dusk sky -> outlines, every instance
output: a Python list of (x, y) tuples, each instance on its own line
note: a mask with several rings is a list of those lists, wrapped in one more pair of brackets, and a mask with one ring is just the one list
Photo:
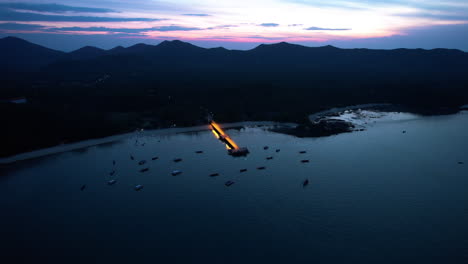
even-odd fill
[(145, 0), (112, 0), (8, 1), (0, 1), (0, 37), (16, 36), (51, 48), (68, 51), (88, 45), (109, 49), (118, 45), (127, 46), (139, 43), (157, 44), (163, 40), (181, 39), (203, 47), (214, 47), (221, 46), (231, 49), (250, 49), (261, 43), (272, 43), (284, 41), (309, 46), (333, 45), (344, 48), (380, 48), (384, 49), (403, 48), (454, 48), (468, 51), (468, 0), (462, 0), (257, 0), (253, 1), (235, 0), (187, 0), (167, 1)]

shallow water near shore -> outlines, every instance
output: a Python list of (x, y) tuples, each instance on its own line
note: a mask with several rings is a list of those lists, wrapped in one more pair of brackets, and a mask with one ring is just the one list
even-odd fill
[[(373, 123), (364, 131), (321, 138), (299, 138), (271, 132), (262, 127), (246, 127), (226, 130), (240, 146), (248, 147), (251, 153), (246, 158), (234, 158), (227, 155), (225, 146), (208, 131), (172, 134), (136, 133), (111, 144), (95, 146), (18, 163), (4, 169), (0, 178), (0, 229), (3, 255), (31, 261), (53, 260), (65, 263), (109, 262), (116, 263), (344, 263), (464, 263), (468, 258), (468, 112), (453, 115), (414, 118)], [(181, 170), (183, 174), (172, 176), (172, 170)], [(139, 192), (133, 189), (139, 184), (145, 186)], [(235, 181), (230, 187), (225, 187), (225, 181)], [(304, 188), (302, 184), (306, 178), (311, 182)], [(111, 180), (117, 180), (113, 186), (106, 183)], [(146, 160), (145, 165), (137, 165), (140, 160)], [(174, 158), (182, 158), (181, 162), (173, 162)], [(256, 170), (260, 166), (265, 166), (266, 170)], [(150, 168), (147, 172), (139, 172), (144, 168)], [(307, 158), (311, 163), (300, 163)]]

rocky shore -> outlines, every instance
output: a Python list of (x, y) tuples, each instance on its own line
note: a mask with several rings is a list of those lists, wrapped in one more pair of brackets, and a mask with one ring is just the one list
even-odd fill
[(335, 119), (323, 119), (319, 121), (312, 123), (313, 122), (301, 124), (295, 127), (287, 127), (285, 126), (272, 128), (271, 131), (295, 136), (300, 137), (319, 137), (335, 135), (337, 134), (351, 132), (355, 130), (355, 125), (352, 123), (347, 121)]
[(462, 108), (426, 108), (422, 109), (405, 107), (396, 105), (386, 104), (366, 104), (339, 108), (335, 108), (310, 115), (308, 120), (294, 127), (286, 126), (272, 128), (271, 131), (300, 137), (319, 137), (328, 136), (357, 131), (363, 131), (377, 122), (383, 122), (414, 119), (427, 115), (444, 115), (458, 113)]

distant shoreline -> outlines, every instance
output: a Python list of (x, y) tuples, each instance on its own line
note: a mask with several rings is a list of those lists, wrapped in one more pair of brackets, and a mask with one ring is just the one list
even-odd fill
[[(352, 119), (367, 118), (378, 118), (380, 117), (362, 116), (359, 111), (364, 110), (379, 113), (393, 113), (397, 114), (404, 113), (422, 116), (431, 116), (455, 114), (466, 108), (466, 105), (456, 108), (412, 108), (399, 105), (387, 104), (360, 104), (343, 107), (337, 107), (315, 113), (308, 116), (308, 122), (302, 123), (295, 127), (282, 127), (271, 129), (271, 131), (303, 138), (310, 137), (324, 137), (346, 133), (366, 130), (366, 127)], [(355, 116), (350, 119), (343, 118), (342, 116), (347, 114), (354, 114)]]
[[(204, 131), (211, 130), (207, 124), (202, 126), (182, 127), (168, 128), (149, 130), (138, 131), (94, 139), (90, 139), (68, 144), (59, 145), (47, 148), (40, 149), (29, 152), (22, 153), (8, 157), (0, 158), (0, 165), (6, 165), (18, 162), (66, 152), (84, 148), (116, 142), (136, 136), (155, 135), (167, 135), (183, 133)], [(289, 125), (293, 126), (298, 124), (288, 123), (284, 123), (269, 121), (243, 121), (245, 122), (240, 122), (221, 124), (224, 128), (232, 128), (244, 126), (257, 126), (280, 125)]]
[[(0, 158), (0, 165), (6, 165), (21, 161), (42, 157), (94, 146), (120, 141), (129, 137), (147, 135), (165, 135), (209, 130), (208, 124), (203, 126), (180, 127), (145, 130), (113, 135), (107, 137), (84, 140), (68, 144), (58, 145), (50, 147), (22, 153), (7, 157)], [(303, 131), (306, 125), (302, 124), (268, 121), (242, 121), (238, 122), (221, 124), (225, 128), (233, 128), (243, 126), (279, 126), (270, 130), (274, 132), (301, 137), (321, 137), (356, 131), (350, 125), (345, 122), (340, 122), (338, 128), (332, 126), (330, 131), (325, 132), (321, 131), (317, 132)], [(308, 116), (311, 123), (314, 119), (338, 113), (347, 110), (365, 109), (370, 110), (377, 110), (387, 112), (404, 112), (423, 115), (440, 115), (455, 114), (465, 109), (468, 109), (468, 105), (464, 105), (456, 109), (446, 109), (442, 110), (428, 109), (412, 109), (390, 104), (363, 104), (344, 107), (333, 108), (315, 113)]]
[[(204, 125), (208, 114), (214, 113), (216, 120), (222, 123), (238, 122), (243, 120), (260, 121), (292, 122), (307, 127), (310, 114), (337, 107), (346, 107), (369, 103), (391, 103), (394, 110), (429, 115), (457, 113), (460, 106), (468, 103), (468, 74), (468, 53), (445, 49), (427, 51), (419, 49), (378, 50), (360, 49), (341, 49), (330, 46), (312, 48), (283, 42), (260, 46), (244, 52), (221, 49), (204, 49), (182, 41), (165, 41), (158, 45), (141, 44), (107, 51), (89, 47), (70, 54), (60, 53), (18, 38), (2, 38), (0, 42), (5, 59), (0, 61), (4, 68), (0, 96), (0, 110), (3, 114), (0, 136), (3, 140), (0, 157), (8, 157), (44, 148), (91, 139), (104, 138), (134, 131), (138, 128), (155, 129)], [(333, 126), (346, 129), (346, 124), (336, 122)]]

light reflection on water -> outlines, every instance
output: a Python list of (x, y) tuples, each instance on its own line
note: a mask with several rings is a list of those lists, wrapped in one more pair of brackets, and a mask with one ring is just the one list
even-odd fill
[[(321, 263), (461, 263), (468, 255), (468, 196), (466, 189), (468, 181), (468, 114), (424, 118), (377, 124), (365, 131), (323, 138), (301, 139), (252, 127), (227, 131), (239, 145), (248, 147), (251, 153), (247, 157), (235, 158), (227, 155), (225, 148), (209, 131), (171, 135), (143, 133), (110, 145), (97, 146), (20, 163), (0, 177), (1, 234), (4, 253), (38, 261), (45, 258), (62, 257), (69, 262), (165, 262), (244, 263), (248, 262)], [(133, 189), (138, 183), (145, 186), (139, 193)], [(171, 176), (172, 170), (182, 170), (182, 175)], [(302, 188), (304, 178), (311, 180), (309, 186)], [(114, 186), (106, 185), (111, 178), (118, 180)], [(228, 179), (236, 183), (230, 187), (223, 186)], [(174, 163), (173, 158), (183, 158), (181, 163)], [(303, 159), (311, 159), (307, 165), (299, 162)], [(147, 167), (149, 171), (143, 174), (138, 171)], [(142, 166), (137, 165), (140, 160), (148, 161)], [(79, 189), (84, 183), (87, 187), (83, 192)], [(220, 173), (219, 177), (209, 177), (213, 173)], [(244, 174), (238, 171), (244, 168), (249, 169)], [(203, 150), (204, 154), (195, 154), (196, 150)], [(457, 161), (464, 161), (467, 165), (458, 165)], [(260, 166), (266, 166), (266, 170), (256, 170)], [(113, 177), (108, 174), (113, 170), (117, 171)]]

